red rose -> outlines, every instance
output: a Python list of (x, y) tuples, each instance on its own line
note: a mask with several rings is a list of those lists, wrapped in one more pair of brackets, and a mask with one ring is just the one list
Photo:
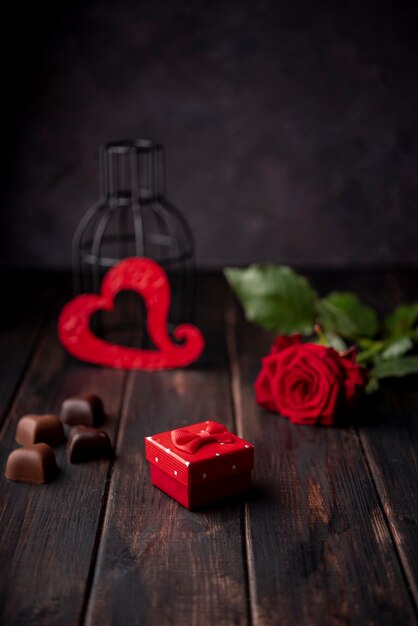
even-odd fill
[(296, 334), (288, 336), (278, 336), (273, 343), (269, 354), (274, 354), (281, 351), (286, 348), (292, 345), (301, 343), (301, 334)]
[(332, 348), (310, 343), (302, 343), (300, 335), (294, 335), (290, 337), (278, 337), (272, 347), (270, 354), (262, 360), (262, 369), (255, 383), (256, 401), (267, 410), (277, 411), (295, 423), (332, 425), (341, 404), (347, 406), (357, 397), (366, 382), (366, 370), (355, 363), (355, 351), (351, 350), (341, 356)]

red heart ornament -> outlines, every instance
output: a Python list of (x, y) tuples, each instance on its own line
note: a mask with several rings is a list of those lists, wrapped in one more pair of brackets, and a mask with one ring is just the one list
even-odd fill
[[(203, 336), (199, 329), (190, 324), (178, 325), (173, 334), (174, 338), (183, 343), (175, 344), (170, 338), (166, 329), (171, 297), (168, 277), (160, 265), (151, 259), (138, 257), (124, 259), (109, 271), (103, 279), (101, 295), (85, 294), (76, 297), (64, 306), (58, 321), (58, 335), (61, 342), (70, 354), (83, 361), (113, 368), (126, 369), (157, 370), (187, 366), (202, 354), (204, 346)], [(147, 327), (149, 336), (157, 349), (139, 349), (122, 346), (100, 339), (90, 330), (90, 320), (92, 315), (99, 310), (112, 311), (114, 307), (114, 297), (122, 290), (133, 290), (143, 297), (147, 312)]]

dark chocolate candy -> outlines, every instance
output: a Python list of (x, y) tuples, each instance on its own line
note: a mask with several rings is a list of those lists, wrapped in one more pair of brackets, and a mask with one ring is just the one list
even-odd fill
[(42, 442), (51, 445), (59, 445), (65, 440), (65, 436), (62, 423), (56, 415), (50, 414), (40, 415), (30, 414), (24, 416), (19, 420), (16, 431), (16, 441), (24, 446)]
[(52, 480), (58, 471), (54, 451), (47, 443), (38, 443), (24, 447), (12, 451), (8, 458), (5, 474), (7, 478), (11, 480), (39, 484), (46, 483)]
[(86, 394), (80, 397), (67, 398), (62, 404), (61, 415), (62, 422), (68, 425), (74, 425), (97, 426), (104, 420), (104, 408), (101, 400), (96, 394)]
[(77, 463), (106, 458), (110, 458), (112, 454), (112, 447), (109, 437), (106, 432), (89, 427), (81, 425), (71, 430), (68, 440), (68, 458), (71, 463)]

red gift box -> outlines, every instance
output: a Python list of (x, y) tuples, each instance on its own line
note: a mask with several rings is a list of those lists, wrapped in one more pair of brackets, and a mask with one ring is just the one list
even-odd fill
[(199, 507), (213, 501), (233, 495), (249, 489), (251, 485), (251, 474), (254, 464), (254, 446), (231, 433), (221, 424), (211, 421), (205, 421), (182, 428), (157, 434), (145, 438), (146, 459), (150, 464), (152, 484), (160, 489), (189, 509)]

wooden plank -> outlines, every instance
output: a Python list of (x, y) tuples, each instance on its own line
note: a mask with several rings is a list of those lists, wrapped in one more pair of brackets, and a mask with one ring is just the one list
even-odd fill
[(365, 423), (358, 429), (362, 444), (395, 542), (408, 584), (418, 607), (418, 460), (417, 456), (418, 444), (418, 393), (399, 389), (383, 389), (379, 394), (367, 401), (364, 407)]
[[(417, 468), (418, 430), (418, 399), (416, 377), (410, 377), (396, 381), (387, 381), (382, 384), (382, 390), (364, 401), (359, 408), (357, 431), (359, 435), (391, 532), (415, 605), (418, 606), (418, 476)], [(334, 284), (338, 284), (343, 289), (353, 290), (384, 314), (390, 312), (396, 305), (418, 300), (417, 291), (418, 271), (377, 272), (345, 273), (334, 275)], [(329, 277), (325, 277), (325, 282), (329, 284)]]
[(243, 560), (242, 523), (242, 503), (240, 499), (217, 504), (198, 512), (190, 512), (151, 485), (148, 468), (145, 459), (143, 438), (148, 435), (205, 419), (217, 420), (233, 428), (229, 379), (221, 326), (222, 298), (216, 281), (204, 281), (200, 286), (198, 322), (207, 335), (209, 364), (206, 358), (193, 368), (161, 373), (135, 373), (130, 376), (128, 393), (122, 417), (116, 462), (110, 488), (109, 506), (105, 516), (103, 536), (86, 619), (87, 624), (142, 624), (162, 626), (166, 624), (211, 625), (247, 624), (248, 619), (246, 574)]
[[(2, 474), (0, 481), (0, 608), (1, 622), (9, 625), (28, 624), (66, 625), (77, 624), (82, 608), (92, 555), (94, 556), (96, 536), (101, 521), (102, 503), (106, 498), (106, 482), (109, 476), (109, 461), (101, 461), (79, 465), (71, 465), (67, 462), (65, 444), (55, 448), (60, 473), (56, 480), (47, 485), (32, 485), (7, 481)], [(57, 340), (54, 319), (47, 329), (36, 351), (5, 423), (2, 435), (0, 451), (0, 464), (3, 472), (8, 454), (16, 445), (14, 437), (17, 420), (23, 413), (59, 411), (62, 400), (70, 396), (89, 391), (99, 393), (104, 401), (108, 416), (105, 427), (114, 440), (116, 433), (125, 377), (123, 372), (106, 370), (80, 364), (65, 354)]]
[(0, 427), (6, 415), (30, 357), (33, 351), (41, 329), (51, 311), (51, 306), (61, 289), (54, 281), (48, 282), (40, 275), (28, 275), (21, 272), (3, 270), (0, 275), (0, 279), (4, 295), (0, 312)]
[[(415, 604), (418, 608), (418, 411), (418, 389), (415, 376), (397, 381), (386, 381), (382, 386), (382, 390), (364, 401), (358, 431), (391, 531)], [(362, 296), (368, 295), (381, 311), (388, 312), (398, 304), (414, 301), (418, 299), (416, 286), (418, 282), (418, 271), (384, 273), (380, 283), (375, 279), (368, 279), (367, 285), (362, 283), (356, 288)]]
[[(239, 434), (255, 443), (256, 455), (255, 477), (257, 489), (246, 505), (246, 532), (253, 622), (258, 625), (283, 624), (357, 624), (416, 624), (416, 618), (388, 527), (356, 433), (352, 428), (316, 428), (292, 425), (285, 419), (256, 407), (252, 385), (259, 370), (259, 358), (267, 352), (272, 337), (243, 322), (234, 302), (229, 309), (229, 343), (231, 356), (235, 407)], [(240, 320), (236, 329), (235, 316)]]

